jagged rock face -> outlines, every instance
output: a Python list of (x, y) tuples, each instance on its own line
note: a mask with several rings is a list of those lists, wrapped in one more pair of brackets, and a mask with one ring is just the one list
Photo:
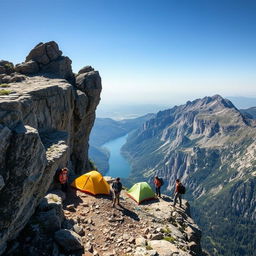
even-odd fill
[(53, 75), (58, 78), (63, 78), (68, 80), (73, 83), (74, 81), (74, 77), (71, 65), (72, 61), (68, 57), (62, 56), (62, 51), (60, 51), (58, 46), (56, 42), (53, 41), (45, 43), (40, 43), (33, 48), (26, 58), (25, 62), (20, 64), (16, 64), (15, 71), (23, 74), (29, 75), (41, 73), (42, 74), (48, 74)]
[[(217, 95), (193, 101), (181, 106), (177, 106), (169, 110), (159, 112), (155, 118), (145, 123), (142, 129), (138, 130), (134, 135), (129, 138), (127, 143), (123, 148), (124, 153), (131, 159), (133, 170), (132, 176), (145, 179), (151, 182), (155, 174), (166, 179), (166, 189), (172, 192), (174, 188), (175, 179), (180, 178), (186, 185), (189, 191), (189, 196), (197, 210), (198, 221), (205, 227), (210, 220), (206, 218), (213, 215), (211, 223), (215, 227), (214, 232), (223, 229), (225, 224), (219, 218), (228, 218), (235, 226), (234, 216), (241, 218), (250, 223), (255, 222), (256, 206), (255, 181), (256, 130), (254, 120), (247, 119), (229, 101)], [(228, 236), (235, 238), (238, 230), (233, 229)], [(214, 213), (218, 211), (218, 217)], [(216, 235), (211, 238), (216, 239)]]
[[(99, 102), (101, 89), (101, 81), (98, 72), (89, 85), (84, 81), (84, 91), (79, 90), (66, 80), (62, 79), (57, 79), (41, 76), (26, 77), (22, 82), (8, 83), (8, 93), (4, 96), (0, 96), (0, 202), (0, 255), (3, 250), (6, 241), (16, 236), (28, 221), (40, 199), (44, 196), (53, 181), (53, 177), (57, 169), (69, 165), (75, 172), (80, 173), (91, 168), (88, 159), (88, 138), (95, 119), (95, 110)], [(41, 71), (47, 69), (50, 73), (59, 75), (67, 79), (74, 76), (71, 70), (70, 61), (61, 55), (56, 43), (51, 42), (44, 44), (40, 44), (33, 49), (28, 56), (25, 65), (36, 62)], [(97, 84), (93, 82), (97, 80)], [(66, 63), (70, 68), (67, 68)]]

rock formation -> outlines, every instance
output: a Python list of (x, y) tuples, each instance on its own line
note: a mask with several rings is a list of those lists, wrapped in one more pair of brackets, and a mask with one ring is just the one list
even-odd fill
[(90, 164), (88, 158), (88, 138), (95, 119), (95, 110), (100, 100), (101, 80), (99, 73), (91, 68), (83, 68), (76, 78), (72, 71), (71, 61), (68, 57), (64, 57), (55, 42), (39, 43), (28, 55), (25, 62), (15, 66), (7, 61), (0, 61), (0, 187), (0, 254), (4, 251), (7, 240), (14, 238), (25, 225), (33, 213), (40, 199), (44, 196), (52, 182), (57, 169), (68, 165), (70, 169), (77, 173), (90, 169)]
[(127, 143), (123, 149), (126, 154), (132, 161), (133, 170), (132, 177), (141, 180), (151, 181), (156, 174), (166, 180), (166, 189), (171, 192), (175, 183), (175, 179), (180, 178), (188, 188), (188, 198), (191, 200), (196, 219), (206, 234), (202, 240), (214, 256), (216, 250), (218, 255), (233, 255), (240, 251), (242, 255), (252, 255), (256, 242), (255, 236), (249, 234), (253, 233), (256, 217), (256, 181), (255, 177), (256, 173), (255, 163), (256, 149), (256, 131), (255, 120), (246, 117), (229, 101), (218, 95), (196, 100), (158, 113), (156, 117), (145, 123), (143, 127), (135, 132), (134, 136), (130, 136)]

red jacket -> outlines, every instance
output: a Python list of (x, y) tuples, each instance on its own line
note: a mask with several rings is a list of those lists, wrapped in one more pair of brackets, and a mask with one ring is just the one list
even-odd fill
[(161, 181), (159, 179), (155, 178), (154, 181), (154, 183), (157, 188), (161, 187)]
[(179, 187), (181, 183), (182, 182), (178, 182), (178, 184), (176, 181), (175, 189), (175, 193), (178, 192), (179, 194)]

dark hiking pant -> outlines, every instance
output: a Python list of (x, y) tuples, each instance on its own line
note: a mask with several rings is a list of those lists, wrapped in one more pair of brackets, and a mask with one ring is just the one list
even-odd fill
[(68, 188), (68, 183), (63, 183), (65, 184), (61, 184), (61, 189), (63, 192), (67, 192)]
[(160, 197), (161, 197), (161, 195), (160, 188), (162, 187), (155, 187), (156, 195)]
[(114, 207), (117, 202), (118, 206), (120, 204), (119, 199), (120, 201), (120, 192), (115, 192), (114, 190), (114, 194), (113, 197), (114, 195), (113, 201), (113, 205)]
[(182, 202), (182, 198), (180, 193), (176, 192), (175, 191), (174, 203), (174, 207), (176, 205), (177, 201), (177, 199), (179, 199), (180, 205), (181, 208)]

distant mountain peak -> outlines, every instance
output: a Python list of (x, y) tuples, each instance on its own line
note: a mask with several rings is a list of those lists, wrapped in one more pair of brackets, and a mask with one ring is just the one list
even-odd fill
[(237, 110), (237, 109), (230, 100), (226, 99), (221, 96), (217, 94), (216, 95), (210, 96), (205, 96), (204, 98), (200, 98), (193, 101), (188, 101), (184, 106), (183, 104), (184, 108), (192, 107), (195, 108), (200, 108), (205, 107), (206, 108), (209, 106), (211, 108), (233, 108)]

